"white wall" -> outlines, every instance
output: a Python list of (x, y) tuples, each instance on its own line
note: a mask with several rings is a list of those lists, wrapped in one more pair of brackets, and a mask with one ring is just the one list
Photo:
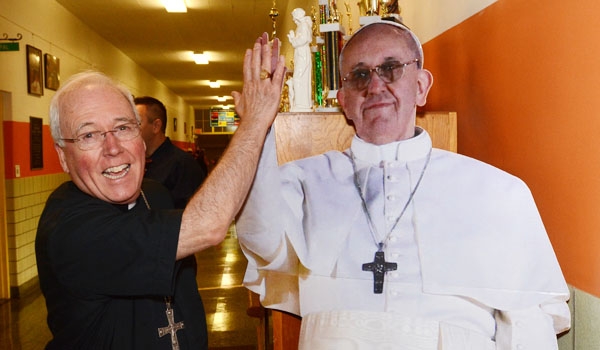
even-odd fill
[(498, 1), (496, 0), (454, 0), (450, 1), (444, 0), (400, 0), (399, 2), (402, 8), (402, 14), (404, 21), (419, 37), (423, 44), (426, 42), (484, 9), (488, 6)]

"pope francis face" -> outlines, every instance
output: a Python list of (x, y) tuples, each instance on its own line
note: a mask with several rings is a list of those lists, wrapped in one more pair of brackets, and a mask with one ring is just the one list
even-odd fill
[(130, 204), (138, 197), (144, 172), (145, 152), (145, 145), (141, 136), (138, 122), (132, 105), (124, 95), (114, 87), (109, 85), (90, 84), (69, 92), (60, 105), (60, 129), (65, 141), (64, 146), (55, 145), (62, 166), (80, 190), (92, 196), (114, 204)]
[(353, 122), (358, 136), (365, 141), (375, 144), (385, 144), (414, 136), (416, 108), (425, 104), (427, 94), (432, 83), (432, 75), (420, 67), (418, 54), (411, 47), (410, 35), (391, 25), (381, 24), (374, 24), (358, 32), (343, 50), (340, 62), (341, 75), (344, 79), (337, 96), (347, 118)]

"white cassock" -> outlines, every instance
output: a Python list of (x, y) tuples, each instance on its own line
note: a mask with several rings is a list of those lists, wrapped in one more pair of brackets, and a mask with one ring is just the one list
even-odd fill
[[(268, 136), (252, 190), (237, 222), (239, 240), (249, 261), (244, 283), (248, 288), (260, 294), (263, 306), (294, 313), (303, 316), (300, 349), (435, 349), (452, 350), (523, 349), (546, 350), (557, 349), (556, 334), (570, 328), (570, 315), (566, 302), (569, 297), (568, 289), (530, 191), (520, 179), (480, 161), (432, 147), (429, 133), (417, 127), (415, 138), (380, 146), (365, 143), (355, 136), (350, 149), (345, 152), (335, 151), (277, 166), (273, 131)], [(385, 261), (397, 263), (397, 270), (385, 273), (382, 294), (374, 294), (374, 273), (362, 269), (363, 264), (373, 261), (378, 242), (385, 240)], [(375, 232), (371, 232), (356, 183), (362, 187)], [(422, 174), (422, 180), (399, 222), (394, 226)]]

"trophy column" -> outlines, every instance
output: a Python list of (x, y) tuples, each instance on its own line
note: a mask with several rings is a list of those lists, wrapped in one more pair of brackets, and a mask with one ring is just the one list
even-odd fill
[(324, 56), (324, 75), (325, 85), (327, 92), (326, 96), (324, 90), (325, 105), (324, 110), (339, 111), (339, 107), (337, 103), (337, 92), (341, 85), (341, 81), (338, 64), (339, 54), (343, 44), (343, 27), (338, 23), (320, 24), (320, 31), (324, 39), (323, 50), (325, 51)]

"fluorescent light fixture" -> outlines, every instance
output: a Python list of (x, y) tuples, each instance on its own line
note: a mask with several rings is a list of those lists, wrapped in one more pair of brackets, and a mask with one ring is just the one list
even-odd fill
[(193, 55), (194, 60), (196, 64), (208, 64), (209, 62), (208, 55), (202, 52), (194, 52)]
[(209, 86), (212, 88), (220, 88), (220, 85), (218, 81), (209, 81)]
[(217, 96), (217, 101), (221, 102), (225, 102), (227, 99), (227, 97), (225, 96)]
[(163, 0), (163, 4), (167, 12), (172, 13), (185, 13), (187, 12), (187, 8), (185, 2), (185, 0)]
[(226, 110), (230, 109), (230, 106), (228, 105), (224, 105), (223, 104), (222, 109)]

